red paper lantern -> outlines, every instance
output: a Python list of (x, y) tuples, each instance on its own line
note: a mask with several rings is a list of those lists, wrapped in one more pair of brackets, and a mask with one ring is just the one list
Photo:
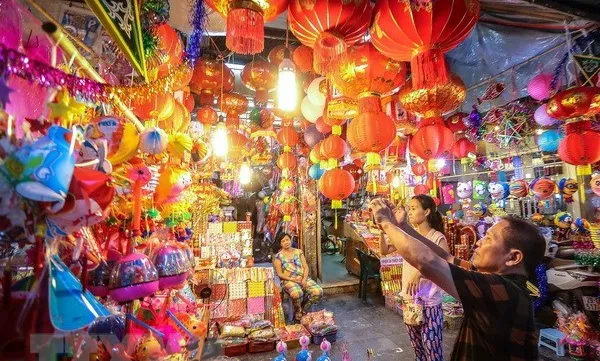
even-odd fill
[(340, 64), (346, 53), (346, 47), (352, 45), (360, 40), (368, 29), (371, 19), (371, 6), (369, 0), (356, 0), (352, 1), (342, 0), (328, 0), (326, 1), (291, 1), (288, 8), (288, 21), (290, 29), (300, 42), (314, 50), (313, 63), (315, 71), (322, 74), (330, 73)]
[(465, 138), (462, 138), (456, 141), (452, 147), (452, 152), (454, 156), (459, 159), (466, 158), (469, 153), (475, 153), (477, 149), (477, 145)]
[(347, 154), (348, 149), (346, 143), (340, 136), (336, 135), (331, 135), (323, 141), (321, 147), (322, 155), (327, 159), (339, 159), (343, 157)]
[(256, 54), (262, 52), (264, 48), (264, 23), (273, 20), (287, 8), (288, 0), (273, 0), (251, 1), (229, 0), (206, 0), (207, 5), (226, 17), (227, 21), (226, 40), (226, 44), (227, 48), (237, 53), (244, 54)]
[(429, 193), (430, 189), (427, 185), (421, 184), (414, 186), (414, 194), (417, 195), (425, 194)]
[[(294, 51), (295, 47), (290, 45), (288, 48), (285, 44), (281, 44), (276, 46), (270, 50), (267, 59), (271, 64), (278, 67), (287, 55)], [(289, 54), (288, 57), (290, 56)]]
[(143, 120), (148, 120), (152, 119), (160, 121), (168, 118), (173, 114), (175, 107), (175, 98), (170, 94), (158, 93), (148, 97), (133, 100), (132, 109), (133, 113)]
[(436, 158), (442, 156), (450, 151), (454, 142), (453, 134), (445, 125), (438, 123), (426, 125), (418, 129), (416, 133), (412, 137), (410, 144), (410, 151), (414, 154), (425, 160)]
[(546, 108), (548, 115), (554, 118), (562, 120), (566, 120), (574, 118), (581, 118), (589, 120), (589, 118), (594, 116), (600, 112), (600, 87), (581, 86), (568, 89), (560, 92), (550, 99)]
[(296, 156), (293, 153), (289, 152), (284, 152), (278, 157), (277, 162), (277, 166), (281, 169), (287, 169), (292, 170), (296, 168), (297, 162)]
[(448, 75), (444, 53), (454, 48), (468, 36), (478, 20), (480, 7), (479, 0), (469, 0), (403, 1), (381, 0), (376, 2), (374, 19), (371, 29), (371, 40), (376, 48), (385, 55), (393, 59), (403, 61), (411, 61), (411, 68), (413, 87), (419, 88), (437, 83), (445, 83), (448, 79)]
[(240, 132), (234, 130), (228, 132), (228, 140), (229, 146), (228, 157), (234, 160), (239, 160), (244, 156), (246, 149), (246, 145), (248, 141), (248, 138)]
[(276, 88), (278, 73), (277, 68), (272, 64), (262, 60), (254, 60), (245, 65), (241, 73), (241, 79), (244, 85), (250, 89), (255, 91), (255, 102), (264, 103), (268, 100), (268, 93)]
[(586, 130), (583, 126), (578, 130), (566, 135), (559, 145), (558, 152), (560, 159), (567, 163), (574, 165), (586, 165), (595, 163), (600, 161), (600, 133), (590, 129), (589, 122)]
[(459, 107), (464, 101), (466, 97), (466, 87), (460, 78), (454, 74), (450, 74), (450, 78), (447, 82), (419, 88), (409, 85), (404, 86), (398, 93), (398, 99), (406, 111), (417, 115), (423, 118), (440, 117), (442, 114), (453, 111)]
[(417, 176), (424, 176), (427, 172), (427, 168), (424, 163), (414, 163), (411, 169), (414, 175)]
[(277, 132), (277, 140), (281, 145), (289, 147), (293, 147), (297, 145), (300, 137), (293, 126), (284, 126)]
[(215, 95), (224, 92), (229, 92), (233, 90), (234, 86), (234, 75), (230, 68), (222, 61), (206, 57), (201, 57), (196, 61), (191, 81), (190, 82), (190, 88), (193, 93), (200, 94), (200, 105), (213, 105)]
[(217, 113), (212, 107), (208, 106), (204, 106), (200, 108), (199, 108), (196, 114), (197, 120), (201, 122), (203, 124), (209, 125), (213, 125), (217, 123), (218, 119), (218, 115)]
[(240, 94), (232, 93), (225, 93), (218, 96), (217, 100), (217, 104), (222, 111), (226, 113), (226, 124), (228, 128), (232, 129), (238, 127), (239, 123), (239, 115), (246, 112), (248, 108), (248, 99)]
[(350, 122), (347, 129), (347, 139), (354, 150), (367, 153), (369, 152), (378, 153), (389, 146), (393, 141), (396, 136), (396, 128), (395, 124), (389, 116), (382, 112), (365, 112), (359, 114), (355, 119)]
[(445, 122), (447, 127), (454, 133), (464, 132), (467, 128), (466, 124), (464, 123), (463, 118), (468, 117), (469, 114), (465, 113), (459, 112), (447, 118)]
[(148, 59), (148, 69), (158, 69), (157, 77), (160, 78), (167, 76), (171, 70), (181, 64), (184, 49), (182, 41), (174, 28), (165, 23), (158, 26), (154, 31), (154, 35), (157, 39), (156, 50), (153, 56)]
[(315, 125), (318, 131), (323, 134), (328, 134), (332, 132), (332, 127), (324, 121), (324, 117), (319, 117), (315, 123)]
[(320, 178), (318, 183), (320, 192), (326, 197), (332, 200), (332, 208), (341, 208), (341, 200), (345, 199), (351, 195), (355, 187), (355, 181), (352, 175), (346, 170), (338, 168), (334, 168), (324, 173), (322, 177)]
[(313, 51), (310, 47), (303, 45), (298, 46), (293, 52), (292, 59), (295, 64), (301, 73), (305, 73), (313, 71)]

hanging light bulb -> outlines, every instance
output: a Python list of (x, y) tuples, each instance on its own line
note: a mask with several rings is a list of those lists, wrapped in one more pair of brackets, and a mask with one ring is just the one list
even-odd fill
[(294, 111), (297, 107), (298, 93), (296, 78), (296, 71), (294, 63), (288, 57), (284, 58), (279, 67), (277, 97), (278, 107), (282, 110), (288, 112)]
[(239, 172), (239, 180), (240, 184), (245, 185), (249, 184), (251, 180), (253, 173), (253, 171), (248, 162), (244, 162), (241, 166)]
[(227, 155), (229, 146), (228, 141), (227, 131), (225, 126), (223, 122), (220, 122), (215, 130), (212, 135), (211, 143), (214, 155), (218, 157), (226, 157)]
[(393, 177), (392, 182), (392, 187), (395, 188), (399, 188), (401, 185), (401, 181), (400, 176), (397, 175)]

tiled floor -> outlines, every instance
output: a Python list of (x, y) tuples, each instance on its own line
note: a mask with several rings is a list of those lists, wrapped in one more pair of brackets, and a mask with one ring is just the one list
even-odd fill
[[(331, 361), (341, 361), (341, 347), (345, 341), (354, 361), (367, 361), (367, 348), (375, 350), (375, 356), (372, 361), (414, 360), (414, 355), (411, 348), (409, 339), (400, 316), (385, 308), (383, 304), (383, 300), (379, 298), (369, 299), (368, 304), (364, 304), (355, 295), (344, 294), (340, 295), (332, 295), (323, 300), (321, 306), (334, 312), (336, 320), (340, 327), (337, 337), (338, 341), (332, 345)], [(444, 350), (445, 360), (449, 358), (456, 335), (456, 331), (444, 331)], [(242, 361), (270, 361), (277, 353), (267, 353), (241, 356), (236, 359)], [(550, 352), (543, 351), (541, 360), (568, 360), (568, 358), (558, 358)], [(317, 345), (311, 345), (314, 361), (321, 354)], [(298, 349), (288, 352), (287, 360), (294, 360)], [(206, 360), (216, 361), (214, 357)], [(219, 360), (237, 360), (223, 358)]]
[(322, 256), (323, 284), (336, 284), (341, 282), (345, 282), (354, 281), (358, 284), (358, 277), (355, 276), (348, 273), (346, 269), (345, 264), (341, 262), (344, 256), (340, 254), (331, 255), (327, 255), (323, 254)]

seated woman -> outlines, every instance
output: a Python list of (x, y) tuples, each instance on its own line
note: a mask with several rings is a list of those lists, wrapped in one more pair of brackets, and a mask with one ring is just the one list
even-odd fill
[(305, 257), (301, 250), (292, 247), (292, 237), (288, 234), (282, 233), (278, 238), (281, 245), (281, 250), (275, 255), (273, 264), (279, 278), (280, 278), (282, 287), (289, 295), (293, 301), (295, 312), (295, 319), (300, 320), (304, 311), (309, 305), (319, 301), (323, 293), (322, 288), (313, 280), (308, 277), (309, 269)]

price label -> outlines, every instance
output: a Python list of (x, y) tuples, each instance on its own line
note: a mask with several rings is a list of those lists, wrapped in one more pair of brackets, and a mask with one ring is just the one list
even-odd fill
[(588, 311), (600, 312), (600, 299), (596, 297), (586, 296), (582, 297), (583, 301), (584, 309)]

